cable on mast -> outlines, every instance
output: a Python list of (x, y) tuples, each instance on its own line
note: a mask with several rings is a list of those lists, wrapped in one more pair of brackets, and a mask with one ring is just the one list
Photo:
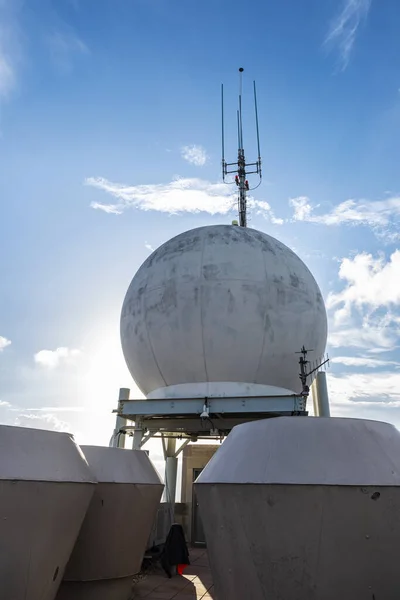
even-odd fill
[[(224, 183), (227, 175), (231, 173), (235, 175), (234, 181), (238, 188), (238, 202), (239, 224), (243, 227), (247, 227), (247, 193), (250, 189), (247, 175), (256, 174), (259, 178), (259, 182), (253, 189), (259, 186), (262, 179), (261, 164), (260, 143), (256, 87), (255, 81), (253, 82), (256, 130), (258, 155), (257, 161), (252, 163), (246, 163), (244, 150), (243, 133), (242, 104), (243, 68), (239, 69), (239, 91), (237, 117), (238, 151), (237, 161), (233, 163), (227, 163), (225, 160), (225, 142), (224, 119), (224, 101), (223, 84), (221, 88), (222, 131), (222, 174)], [(248, 167), (253, 168), (253, 170), (247, 171)], [(234, 167), (230, 171), (229, 167)]]

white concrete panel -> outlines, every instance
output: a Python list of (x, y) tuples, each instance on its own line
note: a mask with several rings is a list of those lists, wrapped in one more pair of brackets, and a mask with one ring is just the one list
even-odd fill
[(392, 425), (381, 422), (357, 419), (335, 418), (322, 418), (280, 417), (245, 424), (235, 427), (197, 480), (198, 484), (220, 483), (253, 484), (298, 484), (378, 486), (400, 486), (400, 432)]
[[(186, 281), (196, 281), (200, 275), (202, 255), (204, 244), (204, 240), (200, 230), (192, 230), (199, 233), (188, 237), (176, 236), (161, 246), (149, 256), (140, 268), (135, 276), (134, 288), (144, 286), (148, 289), (152, 289), (159, 286), (162, 281), (167, 281), (171, 279)], [(130, 293), (128, 289), (127, 296)]]
[(149, 458), (146, 452), (139, 450), (125, 450), (118, 448), (114, 448), (94, 446), (81, 446), (82, 451), (88, 462), (92, 471), (95, 475), (98, 482), (107, 483), (121, 483), (155, 485), (163, 485), (159, 475)]
[[(235, 381), (246, 381), (250, 383), (269, 383), (264, 381), (256, 381), (256, 373), (258, 368), (263, 347), (265, 329), (262, 324), (265, 311), (264, 301), (265, 293), (263, 283), (227, 280), (222, 281), (208, 282), (202, 285), (202, 303), (203, 343), (208, 381), (230, 381), (234, 375)], [(245, 320), (246, 327), (242, 327), (239, 319)]]
[(44, 430), (1, 425), (0, 430), (0, 480), (63, 482), (82, 482), (87, 483), (96, 481), (79, 447), (70, 434)]
[[(265, 282), (265, 267), (262, 252), (262, 246), (253, 234), (253, 230), (227, 226), (223, 229), (214, 226), (205, 228), (204, 237), (204, 249), (202, 263), (202, 276), (205, 281), (212, 281), (235, 280), (251, 282)], [(241, 245), (240, 259), (232, 250), (235, 245)]]
[(202, 381), (206, 380), (205, 364), (203, 348), (201, 317), (201, 296), (200, 287), (189, 282), (171, 279), (165, 282), (161, 287), (148, 290), (146, 302), (146, 321), (150, 342), (153, 349), (155, 359), (166, 385), (179, 381), (183, 383)]
[[(135, 374), (136, 381), (146, 382), (146, 386), (150, 389), (166, 385), (166, 383), (156, 361), (150, 339), (148, 330), (146, 306), (147, 295), (145, 287), (141, 287), (131, 294), (129, 292), (123, 306), (121, 318), (121, 340), (122, 348), (129, 346), (129, 353), (125, 353), (125, 358), (129, 371)], [(136, 341), (132, 345), (132, 340)], [(143, 387), (139, 387), (144, 391)]]
[(398, 600), (400, 585), (400, 571), (398, 567), (398, 542), (400, 534), (400, 487), (335, 486), (268, 484), (262, 485), (206, 484), (195, 486), (205, 533), (216, 598), (226, 600)]
[(271, 385), (300, 392), (298, 357), (295, 353), (304, 345), (313, 349), (312, 360), (320, 359), (325, 349), (327, 333), (326, 312), (320, 291), (309, 270), (293, 252), (273, 238), (256, 230), (220, 225), (195, 229), (177, 236), (156, 250), (144, 263), (132, 281), (124, 301), (121, 319), (121, 342), (127, 364), (134, 379), (146, 395), (166, 386), (213, 381)]

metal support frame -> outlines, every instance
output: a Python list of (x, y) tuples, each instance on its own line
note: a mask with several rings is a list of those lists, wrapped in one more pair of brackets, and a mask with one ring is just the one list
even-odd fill
[(118, 405), (115, 429), (114, 430), (113, 435), (110, 441), (110, 447), (125, 448), (125, 440), (126, 434), (127, 418), (122, 416), (122, 410), (123, 402), (129, 400), (130, 390), (127, 388), (120, 388), (119, 393)]
[(144, 428), (143, 430), (142, 418), (138, 417), (135, 421), (135, 426), (133, 432), (133, 444), (132, 448), (135, 450), (140, 450), (143, 444)]
[(184, 441), (177, 450), (176, 445), (177, 437), (170, 437), (166, 438), (163, 433), (161, 437), (165, 463), (165, 486), (163, 500), (170, 505), (170, 513), (171, 525), (174, 520), (174, 511), (176, 495), (177, 476), (178, 468), (178, 457), (184, 448), (190, 441), (190, 439)]
[(189, 443), (190, 443), (191, 439), (192, 438), (187, 438), (181, 445), (178, 449), (175, 454), (175, 457), (179, 457), (178, 456)]
[[(279, 416), (307, 416), (306, 403), (308, 399), (301, 395), (271, 396), (220, 397), (204, 398), (178, 398), (147, 400), (129, 400), (129, 389), (121, 389), (118, 404), (116, 426), (110, 445), (123, 448), (126, 435), (133, 435), (133, 449), (141, 449), (150, 438), (161, 436), (165, 439), (185, 439), (184, 444), (172, 455), (176, 457), (187, 443), (201, 439), (223, 439), (236, 425), (257, 420)], [(126, 424), (133, 421), (133, 425)]]
[(281, 396), (228, 397), (222, 398), (175, 398), (159, 400), (126, 400), (120, 403), (118, 409), (120, 417), (135, 422), (134, 426), (126, 426), (124, 431), (133, 431), (134, 441), (134, 448), (141, 448), (150, 437), (162, 434), (167, 438), (172, 437), (180, 437), (185, 439), (204, 438), (219, 439), (229, 433), (235, 425), (276, 416), (307, 415), (306, 408), (306, 398), (299, 395)]

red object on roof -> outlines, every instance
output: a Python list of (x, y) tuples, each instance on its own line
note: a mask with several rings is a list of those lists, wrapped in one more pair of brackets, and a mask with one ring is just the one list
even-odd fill
[(185, 569), (188, 565), (184, 564), (180, 564), (176, 566), (178, 575), (183, 575), (183, 573)]

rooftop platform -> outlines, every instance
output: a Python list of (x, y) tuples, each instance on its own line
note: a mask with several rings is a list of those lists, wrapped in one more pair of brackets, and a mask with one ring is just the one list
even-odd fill
[(190, 554), (191, 565), (187, 567), (183, 576), (175, 576), (170, 579), (165, 575), (164, 571), (160, 568), (141, 581), (134, 585), (132, 600), (217, 600), (213, 590), (213, 583), (206, 550), (198, 548), (190, 548)]

